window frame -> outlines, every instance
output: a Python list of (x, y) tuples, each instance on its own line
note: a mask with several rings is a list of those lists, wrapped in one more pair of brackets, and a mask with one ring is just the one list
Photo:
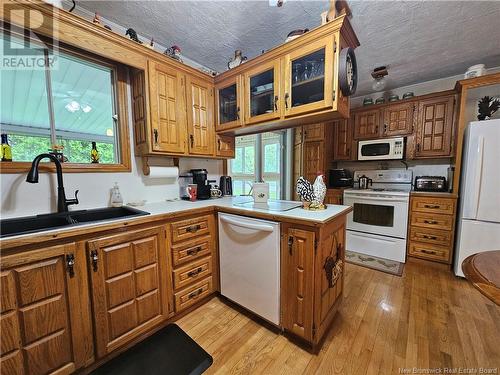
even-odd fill
[[(64, 173), (87, 173), (110, 172), (131, 172), (131, 155), (129, 125), (128, 100), (128, 70), (125, 66), (87, 51), (82, 50), (75, 47), (70, 47), (59, 43), (57, 49), (64, 53), (98, 65), (105, 66), (113, 70), (113, 98), (117, 116), (116, 125), (116, 137), (117, 155), (119, 155), (119, 162), (114, 164), (86, 163), (61, 163), (62, 168)], [(0, 174), (9, 173), (24, 173), (30, 170), (32, 162), (28, 161), (11, 161), (13, 162), (0, 161)], [(0, 27), (0, 33), (9, 33), (24, 39), (22, 29), (9, 24), (10, 28)], [(56, 171), (55, 164), (49, 161), (40, 163), (39, 171), (53, 173)], [(37, 35), (43, 40), (46, 45), (53, 45), (48, 37), (41, 35)]]

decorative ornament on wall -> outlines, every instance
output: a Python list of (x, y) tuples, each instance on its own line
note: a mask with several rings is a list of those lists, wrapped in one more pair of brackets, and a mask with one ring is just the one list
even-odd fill
[(354, 49), (350, 47), (341, 50), (339, 60), (340, 65), (339, 68), (339, 83), (341, 91), (343, 96), (349, 96), (353, 95), (356, 91), (358, 78), (356, 58), (354, 53)]
[(500, 99), (495, 97), (485, 96), (478, 101), (478, 115), (477, 117), (479, 121), (486, 120), (490, 119), (495, 112), (499, 110), (500, 106)]
[(142, 44), (142, 41), (140, 41), (137, 34), (135, 30), (131, 28), (128, 28), (125, 35), (129, 36), (130, 39), (140, 44)]
[(374, 79), (374, 81), (372, 84), (372, 89), (375, 91), (382, 91), (385, 89), (386, 85), (386, 81), (387, 81), (385, 77), (388, 75), (388, 71), (386, 66), (380, 66), (375, 68), (371, 74), (371, 75)]
[(179, 46), (175, 45), (172, 46), (164, 51), (164, 54), (174, 59), (180, 61), (178, 62), (183, 62), (183, 60), (181, 54), (181, 50)]
[(240, 50), (235, 50), (235, 54), (233, 59), (228, 62), (228, 70), (236, 67), (240, 65), (246, 61), (247, 59), (247, 57), (242, 55), (242, 51)]

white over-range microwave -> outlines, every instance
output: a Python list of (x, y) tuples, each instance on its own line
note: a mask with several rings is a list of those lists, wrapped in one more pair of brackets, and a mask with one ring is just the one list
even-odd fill
[(405, 139), (404, 137), (380, 139), (358, 141), (358, 160), (392, 160), (403, 159)]

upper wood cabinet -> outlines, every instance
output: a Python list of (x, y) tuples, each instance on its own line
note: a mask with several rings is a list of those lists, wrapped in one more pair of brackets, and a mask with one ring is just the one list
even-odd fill
[(276, 59), (265, 63), (260, 64), (244, 72), (244, 92), (245, 124), (250, 124), (278, 119), (281, 115), (280, 100), (279, 101), (281, 76), (280, 67), (280, 59)]
[(418, 101), (418, 118), (416, 126), (415, 149), (415, 158), (452, 157), (452, 142), (454, 110), (454, 96), (442, 96)]
[(185, 154), (187, 150), (186, 139), (187, 125), (185, 107), (185, 97), (184, 76), (180, 72), (159, 63), (150, 60), (148, 65), (150, 105), (151, 113), (152, 147), (154, 151), (163, 151), (168, 153), (181, 154)]
[(380, 133), (380, 117), (381, 117), (379, 109), (367, 109), (369, 110), (357, 111), (353, 114), (354, 121), (354, 139), (358, 140), (361, 139), (370, 139), (379, 137)]
[(156, 325), (165, 320), (173, 314), (173, 292), (168, 270), (169, 262), (165, 241), (165, 230), (162, 226), (149, 229), (129, 232), (94, 240), (87, 242), (91, 283), (91, 294), (93, 303), (96, 352), (99, 358), (146, 332)]
[(235, 158), (235, 137), (233, 136), (228, 136), (216, 134), (216, 156), (231, 158)]
[(216, 100), (215, 106), (216, 108), (216, 130), (225, 130), (242, 126), (243, 124), (243, 102), (242, 104), (243, 99), (242, 88), (243, 84), (241, 75), (237, 75), (220, 82), (215, 86)]
[(355, 150), (353, 150), (352, 128), (350, 124), (349, 120), (339, 120), (334, 122), (334, 138), (333, 136), (334, 143), (333, 158), (336, 162), (336, 160), (351, 160)]
[(382, 121), (383, 126), (382, 129), (382, 136), (387, 136), (387, 137), (411, 134), (413, 130), (414, 115), (416, 106), (415, 102), (407, 102), (399, 104), (386, 106), (382, 111), (383, 120)]
[(333, 107), (333, 73), (334, 45), (336, 45), (335, 36), (329, 35), (299, 48), (292, 50), (284, 56), (284, 84), (282, 97), (284, 102), (284, 113), (285, 117), (293, 116), (315, 111), (327, 109)]
[(215, 132), (214, 119), (213, 112), (214, 108), (213, 91), (213, 85), (208, 81), (193, 77), (188, 76), (186, 84), (187, 92), (187, 112), (189, 140), (189, 153), (193, 155), (210, 156), (214, 154)]
[(84, 251), (78, 252), (75, 243), (42, 248), (20, 254), (2, 257), (0, 278), (1, 296), (1, 375), (14, 374), (68, 374), (93, 361), (93, 350), (88, 295), (85, 289), (87, 271)]

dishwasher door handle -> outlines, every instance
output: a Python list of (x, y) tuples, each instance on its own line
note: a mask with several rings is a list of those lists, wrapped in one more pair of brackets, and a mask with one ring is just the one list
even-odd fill
[(220, 218), (223, 222), (236, 226), (247, 229), (269, 232), (273, 232), (274, 230), (273, 226), (270, 225), (258, 224), (244, 222), (240, 222), (234, 219), (228, 217), (222, 216)]

